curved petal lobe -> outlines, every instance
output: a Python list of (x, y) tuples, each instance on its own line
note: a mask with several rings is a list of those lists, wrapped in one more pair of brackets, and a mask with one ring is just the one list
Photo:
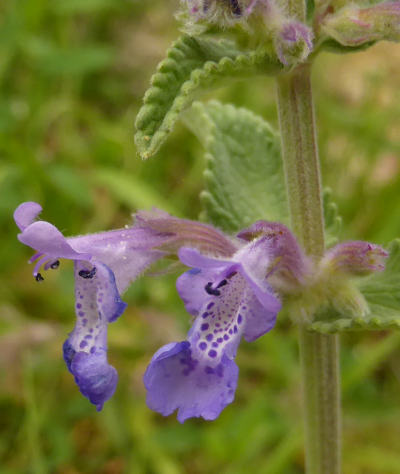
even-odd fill
[(90, 254), (77, 252), (73, 249), (61, 232), (53, 225), (45, 221), (37, 221), (27, 227), (18, 236), (18, 238), (21, 242), (50, 257), (59, 258), (63, 258), (75, 260), (88, 260), (92, 257)]
[(189, 341), (169, 344), (159, 350), (153, 358), (144, 376), (144, 381), (147, 391), (147, 403), (150, 408), (166, 416), (178, 409), (178, 421), (183, 422), (190, 417), (202, 417), (207, 420), (214, 420), (225, 407), (233, 401), (237, 383), (238, 369), (235, 362), (225, 356), (215, 368), (206, 367), (193, 357)]
[(34, 202), (25, 202), (20, 205), (16, 209), (13, 216), (16, 223), (20, 230), (22, 231), (31, 224), (40, 213), (42, 211), (42, 207), (38, 203)]
[(75, 327), (64, 344), (64, 358), (68, 368), (74, 376), (77, 383), (83, 395), (87, 397), (100, 411), (105, 401), (114, 393), (118, 378), (115, 370), (107, 361), (107, 329), (108, 323), (116, 320), (125, 311), (126, 305), (121, 299), (117, 290), (113, 273), (107, 266), (96, 262), (94, 267), (88, 269), (83, 262), (75, 262), (76, 298), (76, 311), (77, 319)]

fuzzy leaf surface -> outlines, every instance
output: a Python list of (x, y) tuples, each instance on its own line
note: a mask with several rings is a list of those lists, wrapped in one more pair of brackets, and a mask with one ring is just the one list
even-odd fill
[(279, 135), (260, 117), (245, 109), (236, 108), (231, 105), (223, 105), (214, 101), (206, 105), (196, 102), (185, 117), (185, 122), (202, 143), (206, 150), (207, 167), (204, 173), (206, 190), (200, 195), (204, 205), (207, 220), (227, 232), (234, 232), (260, 219), (280, 221), (288, 224), (289, 217), (282, 164), (280, 153), (280, 142)]
[[(196, 135), (206, 150), (207, 167), (205, 171), (205, 190), (201, 196), (205, 209), (206, 219), (228, 232), (234, 232), (260, 219), (282, 222), (289, 226), (289, 218), (279, 134), (275, 131), (260, 117), (247, 110), (238, 108), (213, 101), (205, 105), (197, 102), (193, 106), (184, 116), (184, 120), (189, 129)], [(336, 243), (341, 223), (336, 204), (332, 200), (332, 192), (327, 188), (323, 194), (323, 198), (327, 243), (329, 247)]]
[(270, 59), (265, 52), (244, 52), (237, 49), (232, 42), (184, 35), (174, 43), (167, 53), (167, 57), (159, 64), (158, 69), (151, 79), (151, 85), (145, 95), (143, 105), (137, 116), (135, 141), (138, 152), (142, 158), (146, 159), (155, 154), (172, 130), (181, 112), (194, 100), (196, 95), (202, 90), (211, 88), (220, 83), (221, 79), (229, 79), (257, 73), (276, 74), (282, 69), (282, 65), (276, 60)]

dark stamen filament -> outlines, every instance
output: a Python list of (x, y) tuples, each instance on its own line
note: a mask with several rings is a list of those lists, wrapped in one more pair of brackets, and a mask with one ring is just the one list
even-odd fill
[(220, 288), (226, 285), (228, 282), (226, 279), (223, 279), (217, 286), (216, 288)]
[(212, 282), (208, 282), (206, 286), (205, 285), (205, 290), (208, 294), (216, 296), (220, 296), (220, 294), (221, 294), (219, 290), (215, 289), (212, 288)]

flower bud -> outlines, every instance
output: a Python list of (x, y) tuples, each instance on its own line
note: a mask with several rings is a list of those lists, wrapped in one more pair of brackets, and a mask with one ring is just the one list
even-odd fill
[(296, 21), (290, 21), (283, 24), (280, 30), (277, 30), (274, 42), (275, 48), (279, 59), (285, 66), (289, 66), (294, 63), (303, 61), (307, 58), (311, 51), (313, 46), (312, 42), (313, 36), (312, 30), (304, 24)]
[(362, 8), (353, 4), (340, 9), (337, 13), (327, 16), (322, 25), (323, 32), (333, 38), (341, 44), (347, 46), (358, 46), (370, 42), (381, 40), (400, 41), (400, 1), (393, 2), (385, 2), (366, 8)]
[(246, 14), (246, 9), (249, 5), (250, 1), (240, 0), (183, 0), (183, 3), (187, 5), (189, 14), (195, 22), (203, 20), (205, 23), (216, 24), (222, 27), (231, 26), (241, 20)]
[(361, 241), (349, 241), (338, 244), (327, 252), (321, 262), (321, 266), (329, 270), (333, 273), (339, 272), (351, 276), (362, 276), (385, 270), (385, 261), (389, 255), (381, 246)]
[(242, 26), (244, 30), (248, 32), (259, 29), (264, 30), (269, 30), (269, 25), (275, 23), (277, 17), (281, 16), (280, 8), (276, 5), (274, 0), (181, 0), (182, 4), (187, 7), (187, 11), (189, 18), (189, 25), (197, 24), (205, 27), (213, 25), (223, 29), (227, 28), (231, 28), (237, 25)]

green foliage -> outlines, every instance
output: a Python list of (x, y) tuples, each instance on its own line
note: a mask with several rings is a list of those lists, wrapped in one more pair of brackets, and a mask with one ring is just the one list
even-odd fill
[(320, 51), (326, 51), (338, 54), (354, 53), (366, 50), (375, 44), (375, 42), (368, 42), (361, 45), (353, 46), (349, 46), (343, 45), (334, 39), (329, 37), (320, 44), (315, 52), (316, 53)]
[[(281, 156), (280, 141), (278, 133), (271, 128), (269, 124), (260, 117), (245, 109), (240, 109), (213, 101), (206, 105), (196, 102), (184, 116), (184, 120), (189, 129), (196, 135), (205, 148), (207, 167), (204, 173), (206, 190), (202, 192), (201, 197), (205, 209), (206, 219), (227, 232), (234, 232), (260, 219), (282, 222), (289, 226), (289, 219)], [(327, 246), (335, 245), (341, 225), (341, 221), (336, 204), (332, 201), (332, 191), (326, 188), (323, 197)]]
[(255, 73), (257, 70), (276, 74), (281, 68), (279, 61), (273, 61), (263, 52), (253, 52), (247, 53), (237, 50), (231, 42), (191, 37), (186, 35), (178, 39), (168, 51), (167, 56), (159, 65), (157, 73), (152, 77), (150, 89), (146, 92), (143, 105), (137, 116), (135, 141), (139, 153), (144, 160), (155, 154), (172, 130), (180, 113), (192, 102), (195, 96), (203, 89), (209, 89), (222, 81)]
[(206, 191), (201, 194), (208, 220), (228, 232), (235, 232), (259, 219), (276, 220), (288, 223), (288, 212), (281, 157), (279, 136), (263, 119), (244, 109), (238, 109), (230, 105), (223, 105), (217, 102), (211, 102), (206, 105), (196, 103), (186, 117), (186, 123), (197, 136), (206, 149), (207, 168), (204, 174)]
[(315, 0), (306, 0), (306, 17), (308, 21), (312, 21), (315, 10)]

